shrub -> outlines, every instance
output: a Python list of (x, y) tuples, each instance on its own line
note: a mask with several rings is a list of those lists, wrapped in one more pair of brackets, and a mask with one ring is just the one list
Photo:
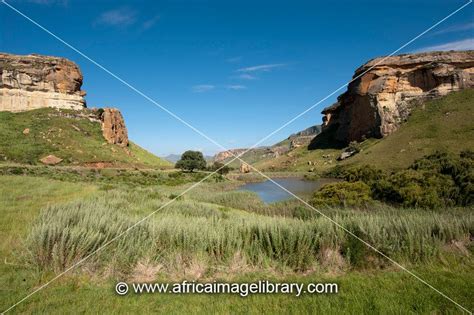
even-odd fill
[(387, 174), (381, 170), (369, 166), (353, 167), (336, 167), (328, 174), (351, 183), (361, 181), (370, 186), (372, 198), (378, 200), (407, 207), (428, 208), (436, 208), (454, 206), (468, 206), (474, 203), (474, 152), (468, 150), (461, 152), (459, 156), (443, 152), (436, 152), (415, 161), (409, 169)]
[[(449, 197), (451, 200), (450, 204), (466, 206), (474, 204), (474, 152), (470, 150), (460, 152), (459, 157), (445, 152), (435, 152), (434, 154), (426, 156), (420, 159), (416, 160), (410, 168), (416, 170), (424, 171), (428, 173), (444, 175), (444, 178), (449, 178), (453, 181), (449, 183), (455, 186), (449, 193)], [(446, 188), (443, 188), (443, 192), (445, 192)]]
[(347, 207), (364, 207), (373, 202), (371, 196), (371, 191), (369, 186), (361, 181), (355, 182), (344, 182), (325, 185), (318, 191), (314, 195), (311, 201), (312, 205), (317, 206), (327, 206), (336, 207), (340, 206)]
[(382, 180), (386, 177), (386, 174), (381, 170), (373, 167), (369, 165), (362, 165), (364, 166), (345, 168), (341, 173), (341, 178), (345, 179), (346, 181), (351, 182), (361, 181), (369, 185), (371, 185), (375, 182)]
[(214, 162), (212, 166), (208, 169), (211, 171), (217, 171), (217, 173), (221, 175), (225, 175), (229, 173), (231, 169), (229, 166), (224, 164), (220, 162)]
[(351, 141), (348, 146), (346, 150), (348, 152), (352, 152), (359, 153), (361, 150), (361, 144), (356, 141)]

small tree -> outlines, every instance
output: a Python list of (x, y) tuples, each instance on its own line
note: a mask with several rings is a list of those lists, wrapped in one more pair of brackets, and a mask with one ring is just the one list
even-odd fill
[(230, 167), (220, 162), (214, 162), (213, 166), (211, 167), (211, 171), (217, 171), (220, 175), (224, 175), (228, 174), (231, 169), (230, 168)]
[(206, 168), (206, 162), (202, 153), (198, 151), (194, 151), (188, 150), (182, 154), (181, 159), (176, 163), (175, 167), (183, 170), (192, 172), (194, 169), (202, 170)]

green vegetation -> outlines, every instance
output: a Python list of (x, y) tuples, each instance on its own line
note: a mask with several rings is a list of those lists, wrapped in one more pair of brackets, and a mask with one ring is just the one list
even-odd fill
[(208, 170), (212, 172), (216, 172), (221, 175), (225, 175), (229, 173), (232, 169), (227, 165), (223, 164), (225, 163), (218, 162), (214, 162), (211, 167), (208, 168)]
[[(329, 175), (340, 177), (348, 182), (323, 187), (323, 189), (315, 194), (315, 203), (333, 205), (336, 200), (344, 201), (347, 196), (340, 192), (347, 190), (350, 184), (357, 185), (364, 183), (373, 198), (388, 203), (408, 207), (436, 208), (454, 206), (472, 206), (474, 202), (474, 155), (472, 151), (463, 151), (458, 156), (444, 152), (437, 152), (419, 159), (412, 164), (409, 169), (389, 173), (367, 165), (363, 166), (338, 167), (332, 170)], [(362, 194), (357, 196), (352, 194), (354, 198), (358, 197), (361, 203), (367, 202), (367, 196)]]
[[(402, 311), (412, 307), (429, 312), (442, 309), (453, 311), (455, 307), (404, 273), (393, 270), (391, 264), (310, 209), (293, 200), (266, 205), (250, 192), (227, 191), (236, 187), (233, 182), (205, 183), (164, 209), (159, 208), (188, 186), (122, 186), (104, 191), (94, 184), (76, 184), (39, 177), (23, 176), (0, 176), (0, 201), (3, 220), (1, 250), (7, 264), (2, 265), (2, 281), (11, 283), (10, 290), (0, 292), (2, 309), (10, 305), (39, 285), (121, 233), (144, 216), (158, 209), (155, 215), (82, 265), (79, 269), (60, 280), (20, 306), (17, 311), (62, 312), (64, 299), (79, 306), (88, 301), (95, 301), (94, 307), (107, 307), (118, 312), (125, 312), (135, 306), (146, 312), (155, 309), (157, 301), (167, 304), (159, 307), (173, 311), (185, 300), (192, 311), (214, 310), (224, 312), (232, 310), (237, 302), (250, 312), (266, 309), (282, 312), (296, 303), (299, 309), (313, 308), (328, 311), (340, 304), (340, 312), (350, 312), (356, 309), (364, 310), (368, 307), (382, 311)], [(472, 288), (465, 279), (473, 278), (468, 266), (473, 266), (469, 236), (474, 228), (473, 210), (464, 208), (436, 211), (398, 209), (378, 205), (366, 211), (333, 208), (323, 210), (326, 214), (393, 258), (419, 271), (422, 276), (466, 306), (471, 307), (469, 295)], [(118, 298), (110, 291), (116, 279), (131, 281), (167, 281), (183, 279), (255, 281), (269, 278), (278, 281), (337, 281), (341, 287), (340, 295), (296, 298), (278, 295), (243, 298), (190, 295)], [(360, 289), (371, 300), (360, 299)], [(199, 308), (210, 302), (210, 308)], [(355, 305), (347, 305), (347, 301), (354, 301)], [(390, 303), (394, 299), (401, 303)]]
[[(52, 154), (62, 159), (61, 165), (89, 165), (94, 166), (95, 163), (102, 163), (109, 166), (122, 167), (135, 167), (162, 168), (171, 167), (170, 163), (163, 160), (150, 153), (132, 142), (126, 149), (107, 143), (103, 138), (100, 124), (88, 119), (89, 113), (85, 111), (60, 110), (45, 108), (20, 113), (0, 112), (0, 160), (9, 163), (20, 163), (34, 165), (38, 164), (40, 159), (48, 155)], [(22, 133), (29, 128), (29, 132)]]
[(195, 170), (204, 170), (206, 167), (206, 161), (202, 153), (198, 151), (194, 151), (188, 150), (182, 154), (181, 159), (176, 163), (175, 167), (187, 171), (192, 172)]
[(315, 192), (313, 199), (311, 200), (311, 204), (316, 207), (322, 206), (337, 207), (366, 207), (373, 203), (373, 199), (371, 197), (371, 190), (369, 186), (363, 182), (359, 181), (355, 182), (344, 182), (324, 185), (319, 191)]
[[(191, 182), (195, 182), (201, 180), (209, 174), (203, 173), (192, 173), (176, 171), (164, 171), (149, 169), (141, 169), (137, 170), (133, 169), (111, 168), (98, 169), (94, 168), (79, 167), (41, 166), (19, 165), (0, 165), (0, 175), (26, 175), (38, 177), (43, 177), (58, 180), (72, 182), (92, 182), (99, 183), (113, 187), (125, 185), (140, 186), (161, 185), (176, 186)], [(206, 180), (215, 182), (223, 180), (221, 175), (215, 174)]]

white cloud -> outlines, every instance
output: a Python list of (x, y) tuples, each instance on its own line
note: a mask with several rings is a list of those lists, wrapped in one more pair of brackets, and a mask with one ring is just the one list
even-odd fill
[(433, 33), (433, 35), (439, 35), (449, 33), (460, 32), (474, 30), (474, 22), (469, 22), (471, 23), (460, 24), (445, 28)]
[(228, 85), (227, 84), (226, 89), (233, 90), (242, 90), (247, 88), (246, 86), (242, 85)]
[(201, 93), (210, 91), (216, 88), (215, 87), (214, 85), (207, 84), (204, 84), (200, 85), (196, 85), (192, 87), (192, 91), (196, 93)]
[(237, 72), (252, 72), (267, 71), (271, 71), (272, 69), (281, 67), (286, 66), (286, 64), (280, 63), (278, 64), (266, 64), (248, 67), (238, 69)]
[(156, 16), (154, 17), (149, 19), (144, 22), (143, 22), (142, 26), (143, 30), (147, 30), (154, 26), (159, 20), (160, 18), (160, 16)]
[(243, 73), (238, 76), (239, 79), (248, 80), (252, 80), (256, 79), (256, 77), (247, 73)]
[(232, 63), (236, 63), (242, 60), (242, 56), (235, 56), (237, 57), (233, 57), (226, 59), (227, 62)]
[(421, 48), (416, 50), (417, 52), (428, 51), (439, 51), (460, 50), (473, 50), (474, 48), (474, 37), (469, 39), (462, 40), (450, 42), (438, 45), (430, 46)]
[(121, 27), (125, 27), (134, 24), (136, 21), (136, 15), (137, 15), (135, 11), (126, 7), (114, 9), (113, 10), (107, 11), (101, 14), (96, 21), (97, 23), (107, 25)]

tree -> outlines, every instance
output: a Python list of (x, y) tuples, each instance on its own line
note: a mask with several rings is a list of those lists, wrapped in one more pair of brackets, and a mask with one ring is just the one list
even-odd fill
[(176, 163), (175, 167), (183, 170), (192, 172), (194, 169), (202, 170), (206, 168), (206, 162), (202, 153), (198, 151), (194, 151), (188, 150), (182, 154), (181, 159)]
[(210, 168), (212, 172), (213, 171), (217, 171), (220, 175), (224, 175), (228, 174), (231, 169), (230, 167), (220, 162), (214, 162), (213, 166)]

